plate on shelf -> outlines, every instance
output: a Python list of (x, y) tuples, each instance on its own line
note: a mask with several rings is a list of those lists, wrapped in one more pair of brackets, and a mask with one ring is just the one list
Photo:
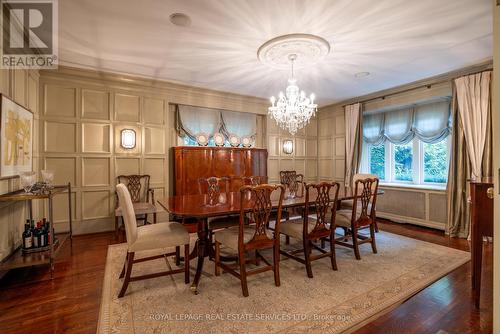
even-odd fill
[(208, 144), (209, 138), (207, 134), (203, 133), (200, 133), (196, 135), (196, 140), (199, 146), (207, 146)]
[(243, 147), (248, 148), (252, 146), (252, 138), (248, 136), (245, 136), (241, 138), (241, 142)]
[(225, 137), (222, 134), (217, 132), (217, 133), (214, 134), (213, 137), (215, 145), (219, 147), (224, 146), (225, 141)]
[(229, 142), (232, 147), (238, 147), (240, 144), (240, 138), (237, 136), (233, 134), (230, 134), (229, 137)]

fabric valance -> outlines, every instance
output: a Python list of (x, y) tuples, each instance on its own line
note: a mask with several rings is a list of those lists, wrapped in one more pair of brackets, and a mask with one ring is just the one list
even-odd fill
[(411, 141), (415, 137), (426, 143), (435, 143), (440, 141), (448, 135), (451, 131), (450, 108), (450, 100), (447, 99), (434, 102), (416, 105), (389, 111), (368, 114), (363, 116), (363, 138), (366, 143), (377, 145), (381, 144), (387, 140), (392, 143), (397, 144), (405, 144)]
[(257, 115), (250, 113), (245, 113), (219, 110), (210, 108), (196, 107), (184, 105), (176, 105), (176, 129), (180, 137), (187, 136), (195, 141), (197, 135), (203, 133), (207, 135), (211, 138), (215, 133), (220, 132), (228, 138), (230, 134), (234, 134), (240, 138), (244, 136), (255, 137), (257, 125)]

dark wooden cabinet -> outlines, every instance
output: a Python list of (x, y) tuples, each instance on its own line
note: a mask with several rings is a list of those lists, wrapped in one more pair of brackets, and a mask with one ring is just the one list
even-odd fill
[(174, 195), (198, 194), (198, 178), (214, 177), (228, 177), (231, 179), (230, 186), (232, 191), (237, 191), (243, 184), (243, 177), (256, 176), (267, 177), (267, 158), (268, 154), (266, 149), (248, 148), (216, 147), (203, 147), (181, 146), (172, 148), (174, 161)]
[(482, 255), (483, 245), (483, 237), (493, 237), (493, 199), (488, 195), (489, 189), (493, 187), (493, 182), (492, 178), (483, 178), (482, 180), (476, 181), (470, 181), (471, 211), (471, 249), (472, 271), (472, 281), (473, 295), (475, 306), (479, 309), (481, 284)]

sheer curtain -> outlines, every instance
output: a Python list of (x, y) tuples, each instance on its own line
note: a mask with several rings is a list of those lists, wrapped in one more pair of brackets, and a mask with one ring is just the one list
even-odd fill
[(360, 114), (361, 110), (359, 102), (354, 104), (345, 106), (345, 115), (346, 137), (346, 153), (345, 184), (348, 188), (352, 183), (352, 176), (356, 173), (359, 168), (359, 163), (360, 147), (361, 141), (359, 137), (361, 137), (360, 122)]
[(377, 145), (384, 143), (386, 139), (393, 144), (405, 144), (409, 142), (415, 137), (426, 143), (436, 143), (448, 136), (451, 130), (450, 113), (450, 103), (449, 99), (445, 98), (441, 100), (397, 109), (389, 111), (383, 111), (367, 114), (363, 118), (363, 138), (366, 143)]
[(213, 134), (220, 131), (221, 125), (221, 118), (220, 111), (215, 109), (204, 108), (182, 105), (177, 105), (177, 122), (176, 127), (180, 137), (187, 136), (195, 141), (198, 134), (205, 133), (211, 138)]
[(257, 115), (250, 113), (246, 113), (226, 111), (221, 111), (222, 119), (222, 131), (224, 135), (228, 138), (230, 134), (234, 134), (240, 138), (246, 136), (250, 137), (253, 139), (255, 139), (257, 128)]

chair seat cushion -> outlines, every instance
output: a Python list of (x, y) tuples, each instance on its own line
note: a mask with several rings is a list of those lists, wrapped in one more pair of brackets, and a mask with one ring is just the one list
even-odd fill
[(137, 232), (137, 239), (133, 244), (129, 246), (129, 251), (133, 252), (177, 246), (189, 244), (189, 234), (185, 228), (181, 224), (173, 222), (165, 222), (150, 225), (146, 225), (138, 227)]
[[(150, 203), (146, 202), (136, 202), (138, 203), (133, 203), (133, 206), (135, 214), (138, 215), (153, 213), (157, 212), (157, 210), (156, 206)], [(115, 216), (123, 216), (122, 212), (121, 207), (118, 207), (115, 211)]]
[[(239, 226), (237, 227), (232, 227), (228, 228), (215, 232), (214, 236), (215, 240), (223, 245), (232, 249), (238, 251), (238, 242)], [(255, 225), (244, 226), (243, 233), (243, 237), (244, 243), (248, 243), (254, 236), (255, 232)], [(273, 238), (272, 232), (266, 229), (266, 233), (269, 239)]]
[[(281, 233), (294, 238), (301, 239), (303, 238), (303, 227), (304, 221), (300, 216), (298, 219), (290, 220), (281, 224), (280, 227), (280, 233)], [(309, 233), (314, 229), (315, 225), (316, 224), (315, 219), (308, 219), (308, 233)]]
[[(351, 227), (351, 225), (352, 209), (340, 209), (342, 210), (338, 210), (337, 209), (335, 223), (336, 221), (336, 226), (345, 227)], [(359, 206), (356, 212), (356, 219), (360, 218), (361, 213), (361, 209)], [(369, 205), (369, 210), (370, 212), (371, 205)]]

